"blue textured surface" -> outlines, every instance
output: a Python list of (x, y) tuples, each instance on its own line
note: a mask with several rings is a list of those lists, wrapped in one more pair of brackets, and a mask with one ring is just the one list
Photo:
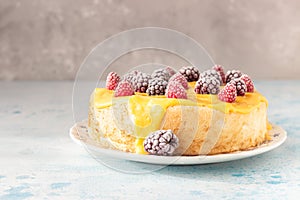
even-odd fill
[[(269, 99), (269, 110), (268, 114), (270, 121), (283, 127), (288, 133), (288, 138), (283, 145), (272, 151), (258, 156), (226, 163), (188, 166), (169, 166), (154, 172), (139, 174), (131, 174), (119, 172), (101, 164), (86, 151), (71, 141), (68, 134), (69, 129), (73, 124), (71, 100), (72, 82), (20, 82), (14, 83), (0, 82), (0, 199), (138, 199), (202, 199), (207, 198), (230, 199), (296, 199), (300, 194), (300, 89), (300, 81), (261, 81), (256, 83), (256, 88)], [(110, 160), (114, 165), (139, 169), (148, 166), (131, 162)]]

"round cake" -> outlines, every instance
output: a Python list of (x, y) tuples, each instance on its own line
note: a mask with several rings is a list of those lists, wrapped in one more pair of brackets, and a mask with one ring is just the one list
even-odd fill
[(88, 122), (89, 134), (91, 138), (97, 141), (100, 145), (127, 152), (143, 154), (166, 155), (184, 155), (189, 156), (218, 154), (250, 149), (263, 143), (269, 138), (268, 133), (269, 124), (267, 118), (267, 101), (265, 97), (256, 91), (250, 77), (237, 70), (231, 70), (225, 74), (222, 66), (215, 66), (211, 69), (201, 72), (195, 67), (184, 67), (177, 72), (169, 68), (164, 68), (154, 71), (151, 75), (136, 71), (127, 74), (121, 77), (114, 72), (108, 73), (106, 88), (96, 88), (90, 98)]

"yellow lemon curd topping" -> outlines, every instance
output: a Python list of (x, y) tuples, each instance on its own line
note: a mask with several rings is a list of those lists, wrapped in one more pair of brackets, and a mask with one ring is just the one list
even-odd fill
[[(138, 138), (145, 138), (149, 133), (159, 129), (167, 108), (173, 106), (204, 106), (221, 111), (227, 114), (230, 113), (236, 113), (245, 114), (249, 113), (254, 109), (259, 107), (263, 103), (267, 104), (267, 100), (264, 96), (257, 92), (252, 93), (248, 93), (244, 96), (238, 96), (235, 102), (231, 103), (227, 103), (219, 100), (217, 95), (212, 95), (194, 94), (192, 87), (194, 83), (191, 83), (188, 91), (188, 99), (183, 99), (167, 98), (164, 96), (149, 96), (144, 93), (135, 93), (135, 95), (123, 97), (114, 97), (114, 91), (103, 88), (96, 88), (93, 94), (94, 105), (96, 109), (106, 108), (114, 105), (119, 101), (128, 101), (128, 108), (130, 117), (134, 125), (134, 135)], [(137, 139), (136, 143), (139, 147), (142, 140)]]
[(149, 124), (153, 116), (157, 117), (162, 118), (161, 114), (169, 107), (178, 105), (181, 106), (204, 106), (218, 110), (227, 114), (230, 113), (236, 113), (245, 114), (249, 113), (254, 109), (259, 107), (262, 102), (267, 104), (267, 100), (264, 96), (257, 92), (251, 93), (246, 93), (245, 96), (237, 96), (236, 101), (232, 103), (223, 102), (218, 99), (217, 95), (197, 94), (192, 94), (190, 90), (188, 92), (188, 99), (183, 99), (167, 98), (164, 96), (149, 96), (143, 93), (135, 93), (135, 95), (123, 97), (113, 97), (113, 90), (108, 90), (104, 88), (96, 88), (93, 93), (94, 97), (94, 106), (99, 109), (108, 107), (112, 106), (114, 101), (115, 102), (120, 100), (124, 101), (124, 98), (128, 100), (130, 112), (134, 115), (133, 117), (135, 120), (135, 124), (143, 127)]

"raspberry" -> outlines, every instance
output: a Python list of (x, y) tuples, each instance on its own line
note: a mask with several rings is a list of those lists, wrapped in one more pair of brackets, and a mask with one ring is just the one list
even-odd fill
[(170, 77), (171, 77), (176, 74), (176, 71), (171, 67), (169, 66), (165, 68), (168, 73), (169, 73)]
[(218, 94), (220, 90), (220, 81), (214, 77), (209, 78), (205, 78), (201, 77), (196, 83), (195, 87), (194, 89), (195, 93), (200, 94)]
[(147, 94), (151, 96), (152, 95), (164, 95), (165, 93), (166, 88), (168, 83), (166, 80), (159, 78), (155, 78), (150, 80), (149, 79), (148, 87), (146, 91)]
[(170, 75), (168, 71), (164, 68), (161, 68), (156, 70), (152, 73), (151, 77), (154, 79), (155, 78), (159, 78), (163, 79), (167, 81), (170, 79)]
[(221, 101), (227, 102), (230, 103), (234, 102), (236, 99), (237, 93), (235, 85), (234, 85), (230, 83), (226, 84), (224, 88), (219, 92), (218, 97)]
[(149, 76), (151, 75), (142, 72), (138, 72), (132, 79), (132, 81), (131, 81), (134, 86), (135, 92), (146, 93), (146, 91), (148, 87), (148, 83), (151, 77)]
[(185, 66), (187, 67), (183, 67), (179, 70), (179, 74), (180, 72), (187, 80), (189, 82), (197, 81), (199, 79), (200, 73), (198, 69), (199, 68), (197, 68), (193, 66)]
[(179, 73), (176, 73), (176, 74), (172, 76), (169, 80), (169, 82), (177, 81), (178, 82), (185, 88), (183, 89), (188, 89), (188, 83), (185, 77)]
[(234, 79), (229, 82), (236, 86), (237, 94), (239, 96), (244, 96), (247, 91), (247, 87), (244, 81), (239, 78), (238, 79)]
[(166, 94), (167, 98), (174, 98), (183, 99), (187, 99), (187, 93), (183, 86), (178, 82), (176, 81), (171, 81), (173, 82), (169, 82), (169, 83), (166, 90)]
[(212, 69), (217, 71), (217, 73), (218, 71), (222, 79), (223, 85), (225, 83), (226, 79), (225, 80), (225, 75), (224, 68), (220, 65), (216, 65), (212, 67)]
[(200, 78), (210, 78), (214, 77), (216, 79), (221, 83), (222, 83), (222, 79), (220, 75), (220, 73), (215, 70), (207, 70), (205, 71), (200, 74)]
[(242, 72), (241, 72), (238, 70), (230, 70), (232, 71), (227, 71), (225, 78), (226, 79), (226, 83), (229, 83), (232, 79), (239, 78), (242, 76)]
[(145, 151), (146, 151), (150, 154), (154, 155), (158, 155), (165, 156), (172, 155), (176, 149), (179, 145), (179, 140), (177, 136), (170, 130), (159, 130), (149, 134), (145, 139), (143, 143)]
[(106, 82), (106, 88), (109, 90), (115, 90), (115, 89), (117, 86), (120, 80), (120, 76), (115, 72), (110, 72), (107, 77)]
[(123, 80), (125, 81), (121, 81), (118, 85), (115, 90), (114, 96), (116, 97), (125, 96), (130, 96), (134, 94), (134, 89), (132, 85), (129, 81)]
[(248, 75), (244, 74), (241, 76), (241, 81), (242, 79), (245, 83), (247, 87), (247, 92), (254, 92), (254, 85), (251, 79)]

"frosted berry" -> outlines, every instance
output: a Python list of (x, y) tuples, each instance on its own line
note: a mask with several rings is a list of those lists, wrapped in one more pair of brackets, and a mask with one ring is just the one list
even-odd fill
[(236, 86), (237, 94), (239, 96), (244, 96), (247, 91), (247, 87), (244, 81), (239, 78), (238, 79), (234, 79), (229, 82)]
[(118, 85), (115, 90), (114, 96), (116, 97), (125, 96), (130, 96), (134, 94), (134, 89), (131, 83), (130, 82), (125, 80), (126, 81), (121, 81)]
[(180, 83), (184, 88), (184, 89), (188, 89), (188, 83), (185, 77), (179, 73), (177, 73), (171, 77), (169, 81), (170, 82), (176, 81)]
[(179, 145), (179, 140), (177, 136), (170, 130), (159, 130), (149, 134), (145, 139), (143, 144), (144, 146), (145, 151), (153, 155), (168, 156), (173, 154), (176, 149)]
[(166, 88), (168, 83), (166, 80), (159, 78), (153, 78), (155, 79), (150, 79), (148, 85), (148, 89), (147, 87), (146, 93), (151, 96), (152, 95), (164, 95), (165, 93)]
[(220, 72), (218, 72), (215, 70), (207, 70), (205, 71), (200, 74), (200, 78), (213, 78), (217, 79), (220, 83), (222, 83), (222, 79), (219, 73)]
[(166, 80), (167, 82), (170, 78), (171, 77), (168, 71), (164, 68), (159, 68), (161, 69), (154, 70), (154, 71), (151, 76), (152, 79), (156, 78), (160, 78)]
[(109, 90), (115, 90), (115, 89), (117, 86), (120, 80), (120, 76), (115, 72), (110, 72), (107, 77), (106, 82), (106, 88)]
[(219, 72), (220, 75), (222, 80), (222, 81), (224, 85), (226, 81), (225, 76), (224, 68), (220, 65), (215, 65), (211, 68), (214, 70), (218, 72)]
[(170, 77), (171, 77), (176, 74), (176, 71), (171, 67), (169, 66), (165, 68), (168, 73), (169, 73)]
[(229, 70), (231, 71), (227, 71), (225, 78), (226, 79), (226, 83), (228, 83), (232, 80), (238, 78), (240, 78), (242, 76), (242, 72), (238, 70)]
[(146, 93), (146, 91), (148, 87), (148, 83), (151, 78), (152, 77), (148, 74), (142, 72), (138, 72), (132, 79), (133, 87), (134, 85), (135, 92)]
[(200, 94), (218, 94), (220, 90), (220, 81), (214, 77), (208, 78), (199, 77), (201, 78), (197, 81), (194, 89), (195, 93)]
[(234, 85), (230, 83), (226, 84), (224, 88), (219, 92), (218, 97), (221, 101), (227, 102), (230, 103), (234, 102), (236, 99), (237, 93), (235, 85)]
[(174, 82), (169, 82), (167, 86), (166, 93), (166, 97), (169, 98), (186, 99), (187, 99), (187, 93), (183, 86), (178, 82), (176, 81), (172, 81)]
[(193, 66), (185, 66), (187, 67), (183, 67), (179, 70), (179, 74), (180, 72), (187, 80), (189, 82), (197, 81), (199, 79), (200, 73), (198, 69), (199, 68), (197, 68)]
[(122, 80), (124, 80), (128, 81), (132, 83), (133, 86), (134, 84), (133, 80), (140, 72), (141, 74), (141, 72), (137, 70), (133, 70), (135, 71), (132, 71), (128, 73), (125, 74), (122, 78)]
[(247, 92), (252, 92), (250, 93), (254, 92), (254, 85), (251, 79), (248, 75), (244, 74), (241, 76), (241, 81), (242, 79), (245, 83), (247, 87)]

